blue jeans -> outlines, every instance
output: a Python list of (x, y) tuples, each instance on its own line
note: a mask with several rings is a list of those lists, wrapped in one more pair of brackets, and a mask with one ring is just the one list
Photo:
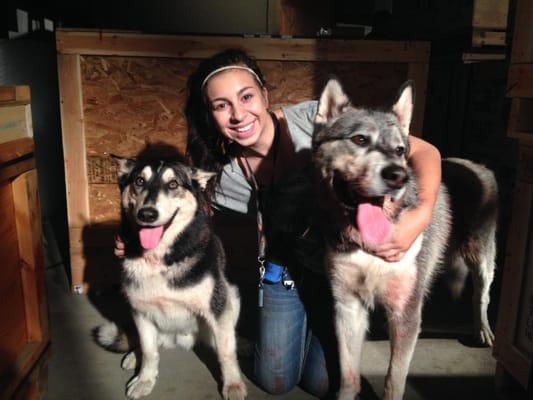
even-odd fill
[[(264, 306), (259, 309), (259, 324), (258, 337), (256, 341), (254, 366), (256, 383), (263, 389), (272, 394), (280, 394), (287, 393), (297, 385), (307, 392), (318, 397), (322, 397), (327, 393), (330, 386), (330, 382), (324, 349), (324, 340), (331, 344), (334, 334), (331, 319), (332, 314), (328, 312), (325, 321), (317, 311), (316, 317), (323, 326), (317, 330), (327, 331), (330, 337), (325, 339), (317, 337), (311, 329), (311, 322), (305, 309), (309, 309), (309, 315), (315, 312), (315, 307), (304, 302), (305, 297), (310, 297), (320, 304), (332, 304), (329, 299), (325, 300), (316, 290), (315, 285), (311, 283), (311, 279), (304, 278), (298, 281), (295, 289), (289, 290), (280, 282), (276, 284), (264, 283)], [(304, 295), (308, 288), (311, 296)], [(336, 351), (336, 345), (328, 346)], [(328, 292), (323, 296), (331, 296)]]

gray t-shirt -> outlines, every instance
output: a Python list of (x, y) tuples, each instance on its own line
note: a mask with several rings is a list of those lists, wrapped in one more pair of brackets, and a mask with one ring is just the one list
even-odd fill
[[(268, 244), (268, 256), (278, 262), (283, 263), (296, 262), (314, 270), (320, 270), (322, 263), (322, 248), (317, 242), (319, 237), (312, 228), (313, 222), (314, 200), (312, 182), (311, 144), (314, 126), (314, 119), (317, 109), (317, 101), (308, 101), (282, 108), (294, 149), (295, 154), (282, 176), (273, 189), (262, 193), (261, 198)], [(255, 194), (237, 162), (232, 159), (222, 170), (220, 185), (215, 194), (215, 207), (247, 214), (255, 218)]]

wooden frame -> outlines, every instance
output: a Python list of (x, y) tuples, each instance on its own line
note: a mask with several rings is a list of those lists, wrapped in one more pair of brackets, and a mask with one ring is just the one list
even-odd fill
[(472, 36), (472, 47), (493, 46), (506, 46), (506, 34), (509, 5), (509, 0), (474, 0), (472, 16), (472, 25), (473, 29)]
[(242, 48), (259, 61), (338, 62), (358, 62), (404, 64), (407, 70), (405, 79), (413, 79), (417, 93), (412, 129), (415, 135), (419, 135), (422, 129), (430, 48), (427, 42), (294, 39), (234, 37), (180, 36), (145, 35), (136, 33), (59, 30), (56, 34), (56, 44), (58, 55), (58, 67), (67, 194), (72, 279), (73, 289), (79, 293), (86, 289), (84, 278), (85, 256), (84, 244), (103, 241), (102, 237), (91, 239), (84, 236), (84, 227), (91, 223), (91, 214), (88, 200), (87, 157), (85, 149), (85, 133), (80, 63), (83, 56), (109, 56), (159, 58), (190, 60), (206, 58), (226, 48), (235, 47)]
[(533, 243), (533, 229), (530, 223), (523, 221), (531, 221), (533, 213), (533, 183), (520, 182), (516, 183), (514, 195), (513, 210), (509, 231), (507, 250), (501, 291), (502, 295), (500, 302), (498, 323), (496, 331), (496, 339), (493, 351), (496, 359), (524, 388), (528, 389), (533, 371), (533, 365), (532, 356), (524, 353), (516, 344), (517, 326), (521, 299), (522, 287), (526, 274), (528, 255), (526, 251)]
[[(24, 303), (17, 314), (9, 313), (24, 322), (24, 338), (19, 340), (16, 348), (11, 349), (12, 343), (8, 337), (3, 343), (4, 336), (0, 337), (3, 351), (12, 352), (8, 370), (0, 372), (0, 398), (9, 398), (31, 370), (48, 345), (50, 338), (49, 333), (44, 258), (42, 242), (41, 214), (39, 204), (37, 176), (33, 154), (33, 140), (29, 136), (20, 139), (0, 144), (0, 186), (4, 195), (2, 207), (12, 208), (13, 213), (6, 211), (6, 218), (1, 223), (2, 241), (15, 242), (15, 246), (9, 246), (6, 252), (2, 248), (2, 256), (9, 260), (0, 271), (0, 280), (8, 280), (16, 288), (17, 298), (1, 298), (1, 303), (13, 308), (13, 303)], [(30, 99), (28, 86), (0, 87), (0, 107), (8, 109), (13, 105), (17, 106), (21, 104), (29, 107)], [(5, 329), (10, 330), (14, 321), (3, 321)], [(0, 119), (0, 123), (6, 122)]]
[(533, 2), (529, 1), (517, 0), (516, 5), (513, 40), (513, 46), (511, 54), (511, 64), (528, 63), (533, 63), (533, 25), (531, 22), (533, 19)]
[(512, 98), (508, 129), (508, 136), (518, 139), (519, 149), (519, 160), (514, 191), (511, 220), (507, 237), (507, 248), (503, 276), (494, 349), (494, 355), (498, 362), (497, 373), (497, 384), (501, 387), (505, 386), (510, 375), (524, 387), (529, 394), (533, 392), (533, 345), (531, 324), (533, 313), (529, 313), (526, 325), (526, 311), (530, 311), (531, 285), (533, 274), (531, 268), (533, 253), (533, 84), (533, 26), (531, 22), (533, 15), (533, 3), (528, 0), (518, 0), (516, 4), (514, 33), (510, 67), (508, 75), (507, 96)]

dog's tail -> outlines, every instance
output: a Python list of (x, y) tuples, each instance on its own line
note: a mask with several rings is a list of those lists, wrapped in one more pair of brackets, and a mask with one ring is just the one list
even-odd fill
[(132, 339), (113, 322), (107, 322), (93, 329), (93, 336), (96, 342), (105, 349), (116, 352), (124, 353), (132, 350), (135, 346)]

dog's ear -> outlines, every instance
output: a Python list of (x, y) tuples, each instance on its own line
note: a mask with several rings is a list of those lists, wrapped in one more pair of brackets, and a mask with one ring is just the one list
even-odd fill
[(205, 171), (204, 170), (192, 167), (191, 170), (191, 178), (198, 183), (201, 189), (205, 190), (210, 179), (216, 175), (216, 173), (215, 172), (211, 172)]
[(331, 78), (327, 83), (321, 94), (315, 119), (315, 124), (326, 124), (331, 119), (342, 113), (346, 109), (351, 106), (348, 96), (345, 93), (339, 81), (335, 78)]
[(110, 156), (117, 166), (117, 175), (119, 179), (119, 180), (126, 176), (130, 174), (134, 167), (136, 161), (133, 159), (126, 158), (117, 156), (112, 154), (110, 154)]
[(404, 135), (409, 135), (409, 127), (411, 122), (414, 103), (414, 89), (412, 81), (406, 81), (399, 90), (399, 94), (396, 103), (393, 105), (392, 110), (397, 116), (399, 120), (401, 129)]

